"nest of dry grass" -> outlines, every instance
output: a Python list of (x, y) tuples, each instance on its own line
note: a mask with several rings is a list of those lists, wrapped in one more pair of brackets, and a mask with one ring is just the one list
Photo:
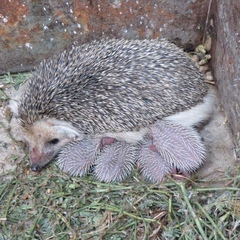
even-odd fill
[(0, 195), (0, 239), (102, 239), (239, 239), (240, 227), (240, 176), (226, 176), (225, 181), (230, 181), (226, 187), (217, 188), (199, 187), (206, 183), (199, 181), (176, 181), (172, 179), (161, 186), (147, 183), (141, 179), (137, 172), (131, 177), (122, 183), (109, 184), (97, 182), (90, 176), (83, 178), (71, 177), (59, 171), (54, 164), (38, 174), (29, 171), (27, 160), (23, 160), (15, 171), (1, 176)]

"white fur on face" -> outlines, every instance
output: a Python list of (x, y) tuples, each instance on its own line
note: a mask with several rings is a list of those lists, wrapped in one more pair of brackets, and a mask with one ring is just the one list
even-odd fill
[(32, 163), (36, 165), (41, 167), (50, 162), (59, 151), (67, 144), (71, 141), (76, 140), (80, 140), (83, 136), (71, 125), (65, 122), (54, 119), (44, 119), (39, 121), (38, 121), (31, 125), (23, 129), (24, 141), (28, 144), (29, 148), (30, 159)]

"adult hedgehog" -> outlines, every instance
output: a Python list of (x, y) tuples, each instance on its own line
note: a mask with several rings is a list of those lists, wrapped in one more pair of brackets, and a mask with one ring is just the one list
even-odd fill
[[(127, 40), (105, 39), (100, 41), (96, 41), (66, 50), (61, 54), (43, 61), (29, 79), (27, 88), (20, 101), (18, 108), (18, 115), (21, 123), (24, 139), (29, 144), (30, 159), (32, 163), (32, 169), (36, 171), (51, 160), (67, 143), (76, 139), (81, 140), (87, 135), (113, 138), (133, 143), (141, 140), (147, 131), (147, 127), (158, 120), (165, 119), (180, 122), (184, 125), (191, 126), (207, 118), (210, 112), (211, 98), (207, 93), (207, 88), (199, 71), (185, 53), (179, 48), (165, 40)], [(193, 116), (189, 115), (188, 109), (192, 110)]]

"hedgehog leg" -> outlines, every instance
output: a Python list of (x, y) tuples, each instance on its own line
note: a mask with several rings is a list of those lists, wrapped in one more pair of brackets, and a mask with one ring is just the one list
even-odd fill
[(95, 174), (98, 180), (106, 182), (118, 181), (122, 181), (127, 175), (129, 175), (133, 168), (135, 162), (137, 149), (135, 145), (127, 143), (123, 141), (115, 141), (111, 144), (105, 146), (102, 150), (96, 161)]
[(57, 162), (61, 170), (70, 174), (74, 176), (83, 176), (88, 173), (90, 169), (95, 163), (95, 161), (99, 152), (100, 152), (101, 138), (86, 138), (80, 141), (76, 141), (72, 142), (65, 147), (63, 149), (59, 154), (58, 156), (58, 160)]
[(152, 145), (152, 140), (148, 139), (143, 142), (142, 143), (139, 150), (138, 161), (139, 166), (141, 170), (141, 172), (144, 177), (152, 182), (156, 182), (158, 183), (162, 182), (164, 178), (166, 175), (171, 173), (172, 171), (170, 164), (164, 160), (162, 156), (158, 153), (156, 148)]
[(151, 135), (153, 140), (153, 144), (149, 148), (153, 150), (157, 150), (158, 154), (170, 165), (173, 171), (177, 169), (182, 173), (187, 175), (195, 170), (202, 165), (205, 157), (205, 149), (203, 144), (198, 133), (194, 129), (190, 127), (186, 127), (174, 122), (168, 121), (159, 121), (151, 126)]

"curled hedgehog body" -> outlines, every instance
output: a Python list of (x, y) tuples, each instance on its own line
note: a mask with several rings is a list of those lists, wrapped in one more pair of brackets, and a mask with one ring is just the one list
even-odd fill
[(104, 39), (79, 46), (75, 46), (52, 58), (43, 61), (28, 80), (27, 88), (20, 101), (17, 112), (19, 117), (24, 139), (29, 144), (29, 153), (33, 171), (37, 170), (49, 162), (68, 143), (75, 140), (80, 141), (87, 136), (104, 137), (114, 138), (118, 141), (124, 141), (132, 144), (141, 141), (148, 131), (149, 126), (162, 119), (179, 122), (187, 126), (191, 126), (209, 117), (211, 105), (211, 98), (207, 93), (207, 89), (202, 76), (190, 59), (181, 49), (163, 39), (147, 40), (128, 40)]

